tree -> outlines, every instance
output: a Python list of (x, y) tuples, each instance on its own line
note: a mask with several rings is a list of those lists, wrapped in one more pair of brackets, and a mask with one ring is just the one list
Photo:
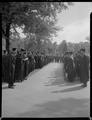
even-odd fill
[[(2, 31), (1, 29), (4, 38), (6, 39), (6, 48), (9, 53), (10, 39), (10, 30), (12, 26), (15, 28), (18, 26), (20, 26), (20, 27), (24, 26), (25, 27), (21, 29), (24, 29), (24, 33), (25, 32), (35, 33), (37, 37), (41, 35), (39, 35), (43, 29), (45, 30), (43, 31), (47, 30), (46, 33), (48, 30), (49, 28), (49, 33), (50, 31), (52, 35), (51, 29), (50, 29), (54, 24), (56, 20), (56, 16), (57, 12), (61, 12), (63, 8), (64, 9), (68, 8), (68, 5), (71, 5), (71, 2), (67, 2), (67, 4), (66, 4), (63, 2), (0, 2), (0, 12), (2, 15)], [(44, 25), (44, 27), (41, 27), (41, 30), (39, 34), (38, 33), (37, 31), (39, 31), (38, 27), (39, 25), (39, 22), (41, 23), (41, 21), (43, 21), (40, 25), (41, 26), (43, 26)], [(48, 22), (49, 27), (46, 27), (46, 26)], [(44, 21), (45, 22), (45, 25), (43, 24)], [(15, 30), (16, 32), (16, 29)], [(43, 34), (42, 35), (43, 37)]]
[(68, 48), (67, 49), (67, 45), (66, 40), (63, 40), (59, 46), (58, 44), (58, 51), (60, 55), (64, 54), (64, 52), (66, 52)]
[(22, 15), (23, 17), (23, 14), (26, 10), (26, 4), (25, 6), (24, 2), (1, 2), (0, 5), (0, 11), (2, 15), (2, 32), (3, 36), (6, 40), (6, 48), (9, 53), (10, 38), (10, 30), (12, 25), (17, 22), (19, 17)]

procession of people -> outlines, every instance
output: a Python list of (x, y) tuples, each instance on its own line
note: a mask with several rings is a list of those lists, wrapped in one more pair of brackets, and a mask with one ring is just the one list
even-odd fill
[(23, 82), (21, 81), (26, 80), (26, 78), (30, 72), (31, 72), (36, 69), (42, 68), (45, 65), (53, 61), (54, 61), (55, 57), (52, 56), (47, 54), (47, 55), (43, 53), (38, 52), (40, 51), (33, 52), (29, 50), (29, 51), (26, 50), (22, 48), (21, 50), (17, 50), (17, 48), (11, 48), (13, 49), (9, 52), (11, 53), (9, 53), (5, 50), (2, 51), (2, 82), (4, 82), (8, 83), (8, 87), (10, 88), (14, 88), (14, 83), (17, 82)]
[(90, 65), (89, 62), (89, 58), (85, 53), (85, 48), (81, 48), (78, 52), (74, 53), (71, 51), (65, 52), (64, 57), (63, 55), (64, 70), (64, 74), (65, 80), (69, 80), (67, 81), (72, 82), (76, 80), (76, 79), (80, 81), (80, 82), (84, 84), (81, 86), (86, 87), (87, 87), (87, 83), (89, 80), (89, 73), (90, 75), (89, 69)]
[(17, 82), (23, 82), (21, 81), (26, 80), (29, 73), (36, 69), (42, 68), (45, 64), (46, 65), (51, 62), (56, 62), (63, 63), (64, 65), (64, 80), (66, 80), (70, 82), (74, 82), (76, 78), (82, 83), (83, 83), (83, 87), (86, 87), (89, 79), (89, 58), (86, 54), (85, 56), (85, 49), (83, 48), (78, 51), (79, 52), (74, 53), (71, 51), (67, 51), (62, 55), (64, 56), (54, 55), (47, 55), (43, 53), (39, 52), (33, 52), (29, 50), (30, 51), (24, 50), (26, 49), (17, 50), (17, 48), (13, 48), (9, 54), (8, 54), (6, 50), (3, 50), (2, 57), (2, 82), (7, 82), (9, 88), (14, 88), (14, 83)]

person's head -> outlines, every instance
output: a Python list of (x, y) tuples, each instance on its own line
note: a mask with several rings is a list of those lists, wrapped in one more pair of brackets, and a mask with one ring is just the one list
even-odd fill
[(21, 50), (20, 51), (19, 49), (18, 54), (21, 55)]
[(25, 50), (22, 48), (19, 50), (21, 51), (21, 55), (23, 55)]
[(71, 57), (73, 56), (73, 52), (71, 50), (69, 53), (70, 58)]
[(32, 55), (32, 53), (33, 52), (29, 51), (29, 55)]
[(27, 57), (27, 51), (25, 49), (23, 52), (24, 57)]
[(68, 55), (68, 51), (67, 50), (64, 54), (64, 56), (67, 56)]
[(17, 53), (17, 48), (12, 48), (12, 55), (14, 55), (14, 57)]
[(81, 48), (80, 51), (80, 55), (82, 55), (82, 57), (85, 53), (85, 48)]
[(3, 55), (7, 55), (8, 54), (7, 50), (3, 50)]

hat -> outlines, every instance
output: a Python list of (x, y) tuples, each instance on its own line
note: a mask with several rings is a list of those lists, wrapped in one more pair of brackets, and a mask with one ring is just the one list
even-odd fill
[(63, 53), (65, 54), (64, 55), (68, 54), (68, 51), (67, 51)]
[(8, 50), (3, 50), (4, 53), (8, 52), (6, 51)]
[(18, 49), (16, 48), (12, 48), (12, 51), (16, 51)]
[(21, 51), (25, 51), (25, 49), (21, 48)]
[(82, 48), (79, 50), (85, 52), (85, 48)]
[(69, 54), (73, 54), (73, 52), (71, 51), (69, 51)]

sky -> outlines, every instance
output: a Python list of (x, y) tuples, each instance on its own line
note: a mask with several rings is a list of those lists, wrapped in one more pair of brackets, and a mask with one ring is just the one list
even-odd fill
[(85, 40), (86, 42), (85, 37), (90, 35), (90, 14), (92, 11), (92, 3), (90, 2), (73, 2), (74, 4), (73, 6), (69, 6), (69, 9), (61, 11), (63, 12), (57, 15), (57, 25), (61, 27), (63, 27), (63, 32), (62, 30), (57, 33), (57, 37), (56, 38), (55, 37), (53, 41), (55, 42), (56, 41), (59, 45), (61, 41), (62, 43), (62, 40), (66, 40), (68, 42), (77, 43), (81, 42), (85, 42)]
[[(73, 6), (69, 6), (68, 9), (64, 10), (60, 13), (57, 16), (57, 26), (61, 27), (62, 28), (63, 26), (63, 31), (61, 30), (57, 32), (57, 37), (53, 38), (53, 42), (57, 42), (57, 44), (59, 44), (63, 41), (61, 40), (66, 40), (68, 42), (77, 43), (81, 42), (85, 42), (86, 40), (85, 38), (88, 36), (90, 36), (90, 14), (92, 11), (92, 2), (73, 2), (74, 4)], [(20, 35), (22, 38), (26, 37), (24, 36), (26, 35), (22, 34), (22, 30), (18, 28), (19, 33), (20, 31)]]

